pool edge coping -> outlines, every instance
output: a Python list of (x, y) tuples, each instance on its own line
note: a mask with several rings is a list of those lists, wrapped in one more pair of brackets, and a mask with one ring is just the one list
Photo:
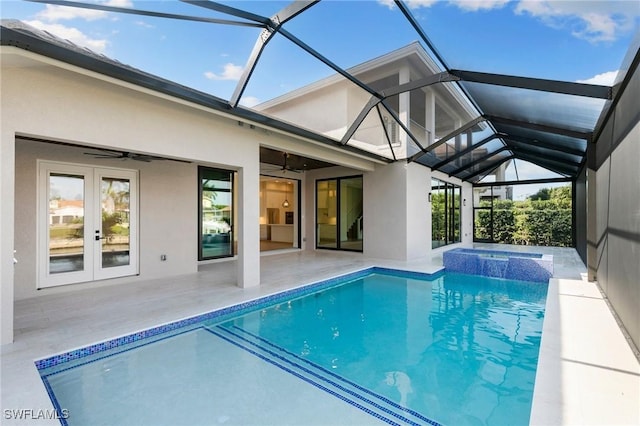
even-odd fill
[(74, 361), (100, 353), (157, 336), (206, 320), (211, 320), (266, 304), (272, 303), (292, 297), (297, 298), (318, 290), (329, 288), (345, 280), (350, 281), (375, 273), (388, 274), (409, 278), (435, 278), (444, 273), (445, 268), (443, 267), (433, 272), (424, 272), (378, 266), (368, 266), (353, 271), (301, 285), (281, 291), (277, 291), (241, 302), (225, 306), (198, 314), (188, 316), (160, 324), (102, 340), (41, 357), (32, 359), (38, 373), (42, 377), (42, 371), (68, 362)]

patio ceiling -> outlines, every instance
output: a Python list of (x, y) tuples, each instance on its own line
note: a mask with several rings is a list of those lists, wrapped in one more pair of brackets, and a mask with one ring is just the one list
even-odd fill
[[(166, 5), (166, 10), (153, 11), (63, 0), (29, 0), (34, 2), (173, 20), (231, 28), (248, 28), (259, 33), (250, 52), (246, 56), (246, 64), (230, 96), (223, 98), (215, 97), (211, 104), (216, 108), (243, 118), (278, 126), (284, 130), (298, 132), (308, 137), (370, 156), (372, 152), (366, 152), (353, 144), (353, 136), (370, 113), (375, 114), (385, 129), (381, 112), (385, 110), (408, 136), (412, 154), (403, 158), (394, 151), (394, 146), (385, 134), (391, 157), (385, 156), (384, 161), (403, 161), (414, 162), (476, 184), (505, 162), (516, 159), (527, 161), (568, 179), (575, 179), (585, 164), (587, 148), (592, 141), (601, 119), (616, 94), (613, 87), (531, 77), (522, 77), (451, 68), (404, 1), (395, 1), (396, 14), (383, 17), (397, 29), (401, 25), (409, 38), (417, 39), (440, 72), (405, 84), (374, 88), (355, 75), (340, 56), (337, 60), (323, 54), (294, 32), (302, 32), (305, 25), (309, 26), (320, 1), (295, 1), (270, 14), (264, 13), (266, 3), (217, 2), (206, 0), (182, 0), (193, 7), (194, 14), (172, 13)], [(345, 133), (339, 138), (308, 129), (295, 123), (282, 123), (240, 104), (253, 81), (261, 78), (259, 63), (276, 43), (278, 39), (285, 39), (303, 52), (307, 61), (310, 57), (369, 97), (369, 102), (362, 106), (358, 115), (351, 117)], [(467, 100), (476, 117), (459, 126), (449, 133), (426, 144), (407, 126), (402, 123), (399, 115), (390, 102), (400, 94), (422, 90), (425, 86), (449, 86)], [(203, 99), (201, 93), (194, 90), (181, 95)], [(328, 8), (338, 8), (340, 2), (321, 1)], [(362, 2), (362, 8), (371, 7), (369, 2)], [(3, 33), (2, 44), (10, 44)], [(381, 43), (381, 39), (371, 40)]]

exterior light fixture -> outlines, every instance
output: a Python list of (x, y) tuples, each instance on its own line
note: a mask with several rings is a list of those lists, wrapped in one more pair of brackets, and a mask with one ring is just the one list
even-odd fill
[(428, 195), (428, 202), (431, 202), (432, 201), (431, 196), (431, 192), (429, 192)]
[(284, 203), (283, 201), (282, 205), (284, 208), (288, 208), (290, 205), (289, 201), (285, 198)]
[(463, 199), (463, 206), (466, 206), (466, 199), (467, 198)]

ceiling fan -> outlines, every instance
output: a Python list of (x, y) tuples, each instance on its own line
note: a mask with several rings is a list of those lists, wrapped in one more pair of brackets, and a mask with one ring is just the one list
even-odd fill
[(168, 160), (188, 163), (188, 161), (181, 160), (177, 160), (156, 156), (144, 154), (141, 154), (125, 151), (100, 150), (100, 152), (84, 152), (85, 155), (89, 155), (94, 158), (101, 159), (119, 159), (126, 160), (128, 159), (136, 161), (146, 162), (150, 162), (154, 160)]
[(287, 172), (302, 173), (305, 171), (294, 167), (288, 161), (291, 155), (287, 152), (283, 152), (283, 160), (282, 165), (274, 164), (265, 164), (269, 169), (262, 168), (264, 172), (282, 172), (283, 174)]
[(290, 154), (286, 152), (283, 153), (284, 159), (283, 165), (281, 170), (284, 174), (285, 172), (290, 171), (296, 173), (301, 173), (305, 170), (294, 168), (289, 164), (288, 165), (288, 160), (290, 156)]

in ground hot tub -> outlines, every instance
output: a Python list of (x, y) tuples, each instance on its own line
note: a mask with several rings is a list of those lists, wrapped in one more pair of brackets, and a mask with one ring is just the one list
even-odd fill
[(499, 251), (480, 249), (459, 248), (443, 252), (443, 261), (445, 269), (449, 271), (478, 275), (518, 280), (540, 282), (547, 282), (553, 275), (553, 256), (535, 253)]

